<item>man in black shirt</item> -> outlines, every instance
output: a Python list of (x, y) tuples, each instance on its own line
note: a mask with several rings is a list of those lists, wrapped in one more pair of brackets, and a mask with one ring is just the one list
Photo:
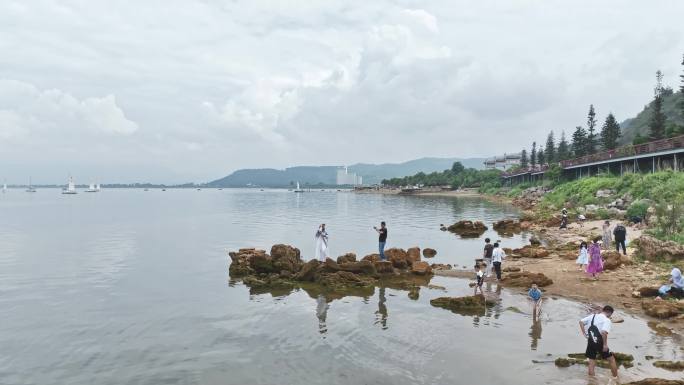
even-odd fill
[(490, 242), (491, 242), (489, 238), (485, 238), (485, 244), (483, 254), (483, 259), (486, 264), (486, 270), (485, 274), (487, 278), (491, 276), (492, 266), (492, 259), (494, 247), (493, 246)]
[(375, 226), (373, 227), (379, 235), (379, 255), (381, 260), (386, 260), (385, 253), (384, 255), (384, 250), (388, 233), (385, 222), (383, 222), (385, 221), (381, 222), (381, 226), (379, 229)]
[(613, 232), (617, 252), (619, 253), (620, 251), (620, 247), (622, 247), (623, 253), (625, 256), (626, 254), (626, 247), (625, 243), (626, 237), (626, 229), (622, 223), (618, 223)]

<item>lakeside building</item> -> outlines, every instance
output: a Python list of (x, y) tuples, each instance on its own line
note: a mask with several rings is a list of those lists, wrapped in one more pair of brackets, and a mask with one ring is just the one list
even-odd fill
[(510, 154), (504, 154), (500, 156), (497, 156), (486, 159), (484, 163), (486, 169), (498, 169), (504, 171), (511, 169), (513, 167), (520, 165), (521, 161), (521, 153), (514, 153)]
[(354, 173), (349, 173), (347, 166), (341, 167), (337, 170), (336, 183), (338, 185), (351, 185), (353, 186), (362, 185), (362, 177)]

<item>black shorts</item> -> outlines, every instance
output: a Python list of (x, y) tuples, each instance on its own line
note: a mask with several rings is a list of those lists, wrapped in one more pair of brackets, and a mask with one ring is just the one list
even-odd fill
[(591, 344), (587, 344), (587, 346), (585, 354), (586, 358), (591, 359), (596, 359), (600, 352), (600, 357), (605, 360), (614, 355), (610, 352), (610, 350), (605, 351), (605, 352), (601, 349), (597, 350), (595, 345)]
[(484, 282), (484, 275), (483, 277), (477, 276), (476, 278), (477, 282), (477, 286), (479, 287), (483, 287), (482, 286)]

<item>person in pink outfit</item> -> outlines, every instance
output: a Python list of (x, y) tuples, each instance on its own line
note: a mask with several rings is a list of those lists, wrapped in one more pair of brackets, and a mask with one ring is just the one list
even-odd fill
[(586, 270), (587, 274), (591, 274), (594, 279), (598, 279), (598, 275), (603, 271), (603, 260), (601, 254), (601, 248), (598, 242), (598, 239), (594, 239), (589, 247), (589, 252), (590, 260)]

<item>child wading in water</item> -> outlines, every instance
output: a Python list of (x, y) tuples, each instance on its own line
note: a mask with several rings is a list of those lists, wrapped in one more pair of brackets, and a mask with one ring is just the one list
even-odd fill
[(576, 261), (576, 264), (580, 265), (579, 267), (579, 271), (584, 271), (587, 266), (589, 262), (588, 250), (588, 246), (586, 242), (584, 240), (580, 245), (579, 255)]
[(474, 295), (476, 295), (479, 288), (480, 294), (484, 295), (482, 287), (485, 279), (485, 273), (481, 264), (477, 264), (475, 265), (476, 277), (476, 284), (474, 292)]
[(542, 292), (534, 282), (528, 292), (528, 297), (533, 303), (533, 320), (537, 318), (541, 312), (541, 306)]
[(591, 244), (589, 248), (590, 261), (587, 267), (586, 272), (591, 275), (594, 279), (598, 280), (598, 276), (603, 270), (603, 261), (601, 255), (601, 249), (598, 243), (598, 239), (594, 239)]

